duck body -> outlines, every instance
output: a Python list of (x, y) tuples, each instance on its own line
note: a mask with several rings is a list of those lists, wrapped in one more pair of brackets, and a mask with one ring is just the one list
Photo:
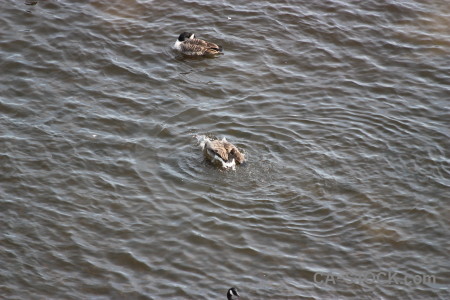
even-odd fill
[(224, 53), (222, 52), (223, 48), (222, 47), (214, 43), (195, 38), (195, 34), (188, 32), (182, 32), (174, 44), (173, 48), (184, 55), (189, 56), (215, 56)]
[(237, 147), (230, 143), (224, 138), (220, 140), (214, 140), (209, 138), (205, 136), (197, 136), (197, 138), (203, 151), (205, 158), (213, 164), (218, 167), (224, 169), (230, 169), (235, 170), (236, 165), (244, 163), (246, 157), (239, 151)]

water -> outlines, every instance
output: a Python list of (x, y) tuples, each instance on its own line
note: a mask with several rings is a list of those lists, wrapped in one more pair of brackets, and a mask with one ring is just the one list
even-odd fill
[[(5, 1), (1, 1), (0, 54), (0, 125), (0, 206), (0, 297), (4, 299), (224, 299), (229, 286), (237, 286), (243, 299), (449, 299), (450, 131), (450, 8), (447, 1), (221, 1), (190, 1), (175, 4), (167, 1), (91, 1), (84, 3), (58, 1)], [(198, 133), (227, 138), (245, 152), (249, 164), (229, 172), (220, 171), (205, 162), (193, 136)], [(189, 59), (180, 57), (169, 48), (183, 30), (222, 45), (226, 54), (214, 59)], [(366, 272), (366, 280), (357, 280), (357, 275)], [(400, 282), (406, 276), (417, 281)], [(348, 274), (352, 280), (341, 280)]]

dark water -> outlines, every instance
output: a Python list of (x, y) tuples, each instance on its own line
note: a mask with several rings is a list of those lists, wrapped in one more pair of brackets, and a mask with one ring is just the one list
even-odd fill
[[(242, 299), (450, 299), (450, 6), (448, 1), (190, 1), (174, 3), (167, 1), (29, 1), (0, 1), (0, 177), (0, 299), (224, 299), (229, 286), (238, 286)], [(249, 163), (233, 172), (222, 172), (205, 163), (193, 137), (196, 133), (225, 137), (245, 151)], [(177, 56), (170, 48), (178, 35), (187, 30), (222, 45), (226, 54), (216, 59), (188, 59)], [(363, 280), (341, 280), (364, 272), (369, 275)], [(373, 280), (380, 273), (382, 281)]]

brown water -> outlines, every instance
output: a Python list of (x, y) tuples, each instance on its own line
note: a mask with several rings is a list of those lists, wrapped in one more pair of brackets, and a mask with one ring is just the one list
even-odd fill
[[(226, 299), (227, 288), (237, 286), (243, 299), (450, 299), (450, 5), (447, 0), (421, 1), (185, 1), (52, 1), (20, 1), (4, 0), (0, 2), (0, 152), (0, 299)], [(225, 137), (245, 151), (249, 164), (231, 172), (222, 172), (205, 163), (193, 137), (196, 133)], [(177, 36), (185, 30), (222, 45), (226, 54), (214, 59), (185, 59), (170, 50)], [(389, 281), (352, 280), (332, 282), (333, 276), (361, 274), (397, 273), (401, 276), (433, 276), (434, 282)]]

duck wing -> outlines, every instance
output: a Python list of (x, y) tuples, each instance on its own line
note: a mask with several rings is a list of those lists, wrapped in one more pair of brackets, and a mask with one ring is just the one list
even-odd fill
[(199, 39), (187, 39), (180, 45), (181, 49), (182, 52), (188, 55), (196, 55), (215, 54), (219, 54), (222, 48), (222, 47), (219, 46), (213, 43), (207, 42), (203, 40)]
[(189, 39), (199, 45), (203, 45), (201, 46), (209, 49), (218, 51), (222, 51), (222, 47), (214, 43), (205, 41), (200, 39), (195, 39)]
[(228, 161), (228, 156), (229, 152), (225, 146), (224, 148), (224, 143), (218, 140), (213, 140), (215, 141), (211, 141), (208, 146), (212, 150), (218, 155), (225, 161)]
[(245, 159), (245, 156), (239, 151), (237, 147), (232, 144), (228, 142), (224, 142), (224, 147), (226, 150), (226, 152), (236, 159), (238, 163), (243, 163)]

